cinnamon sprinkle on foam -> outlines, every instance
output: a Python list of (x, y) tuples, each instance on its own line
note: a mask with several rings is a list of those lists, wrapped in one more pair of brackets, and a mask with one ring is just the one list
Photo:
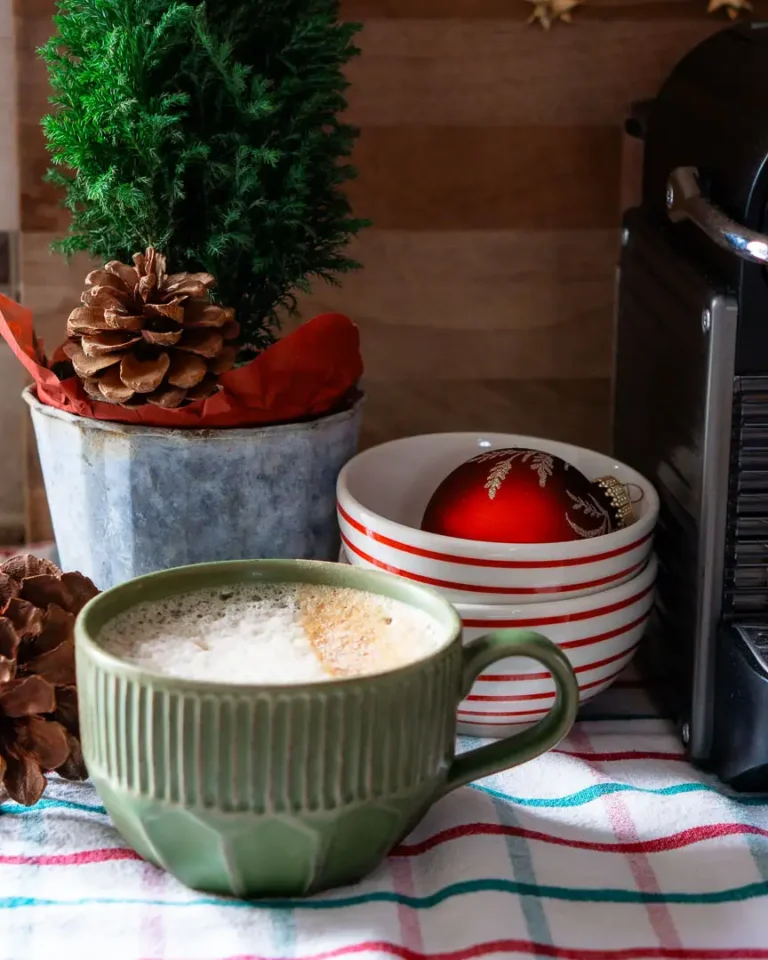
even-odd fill
[(385, 672), (430, 655), (442, 644), (446, 631), (429, 615), (400, 601), (353, 589), (297, 584), (250, 584), (185, 593), (161, 601), (141, 603), (104, 626), (98, 641), (112, 655), (158, 673), (181, 678), (222, 683), (275, 685), (326, 681)]

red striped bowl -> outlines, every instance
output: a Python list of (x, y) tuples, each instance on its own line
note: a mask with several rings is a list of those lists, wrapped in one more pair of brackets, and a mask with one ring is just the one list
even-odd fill
[[(543, 633), (562, 648), (571, 662), (578, 678), (582, 704), (606, 689), (630, 661), (641, 638), (651, 611), (657, 567), (656, 557), (652, 555), (640, 574), (624, 584), (588, 597), (519, 605), (487, 605), (454, 604), (464, 623), (465, 643), (500, 627), (525, 627)], [(548, 674), (532, 661), (515, 658), (496, 663), (477, 679), (469, 695), (458, 707), (458, 731), (466, 736), (503, 737), (520, 724), (529, 724), (543, 717), (554, 701), (554, 685)]]
[[(439, 589), (454, 603), (523, 603), (588, 596), (614, 587), (637, 575), (649, 557), (658, 510), (658, 497), (651, 483), (626, 465), (593, 451), (545, 439), (509, 434), (444, 433), (396, 440), (367, 450), (353, 458), (342, 470), (337, 485), (338, 514), (345, 554), (352, 565), (382, 569)], [(636, 509), (639, 518), (632, 526), (598, 538), (560, 543), (532, 544), (505, 544), (449, 538), (419, 530), (426, 504), (441, 481), (455, 468), (479, 452), (514, 446), (542, 449), (561, 457), (591, 478), (612, 474), (643, 492)]]

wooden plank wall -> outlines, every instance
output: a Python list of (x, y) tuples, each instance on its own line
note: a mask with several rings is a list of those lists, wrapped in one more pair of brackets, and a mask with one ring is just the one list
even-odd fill
[[(353, 249), (366, 268), (346, 281), (342, 290), (320, 289), (304, 304), (305, 314), (332, 308), (348, 312), (361, 326), (367, 369), (366, 444), (419, 431), (478, 428), (547, 434), (603, 448), (607, 441), (613, 283), (620, 201), (621, 124), (628, 102), (653, 95), (672, 65), (691, 47), (727, 21), (705, 15), (703, 0), (594, 0), (577, 12), (573, 26), (558, 25), (548, 34), (524, 23), (531, 6), (521, 0), (343, 0), (343, 16), (363, 21), (362, 55), (351, 68), (350, 118), (363, 129), (356, 157), (361, 177), (350, 189), (356, 210), (376, 222)], [(65, 316), (81, 288), (85, 264), (67, 265), (47, 254), (48, 241), (66, 225), (54, 192), (41, 181), (47, 163), (37, 118), (46, 110), (46, 78), (33, 52), (49, 33), (53, 0), (15, 0), (18, 39), (22, 189), (22, 277), (24, 297), (49, 341), (62, 339)]]

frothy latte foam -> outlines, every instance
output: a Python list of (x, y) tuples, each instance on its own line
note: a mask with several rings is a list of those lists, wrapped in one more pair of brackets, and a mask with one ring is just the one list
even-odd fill
[(445, 638), (445, 629), (429, 615), (402, 602), (355, 589), (299, 584), (268, 584), (256, 583), (184, 593), (164, 600), (137, 605), (106, 624), (99, 637), (100, 644), (113, 655), (153, 671), (180, 678), (238, 684), (282, 684), (314, 682), (381, 673), (421, 659), (438, 650)]

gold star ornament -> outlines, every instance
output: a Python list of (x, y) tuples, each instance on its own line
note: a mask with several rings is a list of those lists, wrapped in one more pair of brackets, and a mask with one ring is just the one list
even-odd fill
[(725, 10), (728, 16), (732, 20), (737, 19), (742, 12), (752, 10), (752, 4), (747, 0), (710, 0), (708, 7), (708, 13), (714, 13), (720, 10)]
[[(538, 22), (545, 30), (549, 30), (555, 21), (560, 20), (566, 23), (570, 23), (572, 10), (581, 4), (582, 0), (526, 0), (533, 4), (533, 10), (527, 22), (531, 23)], [(731, 0), (731, 2), (746, 2), (746, 0)], [(725, 0), (711, 0), (711, 2), (725, 2)]]

